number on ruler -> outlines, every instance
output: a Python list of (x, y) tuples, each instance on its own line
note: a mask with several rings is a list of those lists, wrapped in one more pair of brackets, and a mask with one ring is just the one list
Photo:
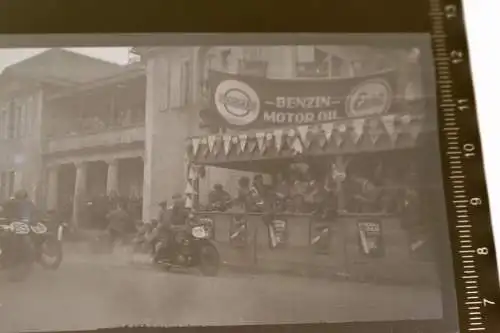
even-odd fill
[(445, 12), (447, 19), (452, 19), (456, 17), (457, 15), (458, 10), (456, 5), (448, 5), (446, 6), (445, 7)]
[(458, 105), (457, 107), (459, 111), (466, 111), (470, 109), (469, 104), (469, 99), (458, 99), (457, 103)]
[(452, 50), (450, 54), (452, 63), (455, 64), (459, 64), (463, 62), (464, 58), (464, 54), (462, 51), (456, 50)]
[(472, 206), (479, 206), (483, 203), (482, 202), (481, 198), (477, 197), (474, 197), (469, 200), (469, 201)]
[(470, 158), (475, 156), (475, 149), (476, 149), (474, 144), (470, 143), (465, 143), (463, 147), (464, 153), (465, 151), (464, 155), (466, 158)]
[(489, 249), (486, 247), (481, 247), (483, 248), (478, 248), (476, 252), (477, 252), (478, 255), (488, 255), (489, 253)]
[(484, 298), (483, 300), (483, 304), (485, 307), (489, 305), (494, 305), (497, 304), (493, 301), (487, 300), (489, 299)]

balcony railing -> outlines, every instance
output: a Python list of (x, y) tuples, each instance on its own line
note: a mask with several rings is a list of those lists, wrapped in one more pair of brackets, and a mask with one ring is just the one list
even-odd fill
[(109, 147), (144, 142), (145, 138), (145, 129), (144, 124), (140, 124), (131, 125), (127, 127), (109, 127), (91, 132), (77, 132), (62, 136), (52, 137), (47, 138), (44, 148), (44, 153), (55, 153), (99, 147)]

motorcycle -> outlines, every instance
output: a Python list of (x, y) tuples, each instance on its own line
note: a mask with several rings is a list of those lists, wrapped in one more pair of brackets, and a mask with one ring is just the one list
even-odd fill
[[(26, 220), (14, 220), (0, 219), (0, 268), (8, 271), (10, 279), (14, 281), (20, 281), (25, 279), (31, 271), (35, 262), (38, 262), (43, 268), (50, 269), (57, 269), (60, 265), (62, 261), (62, 231), (63, 225), (59, 225), (56, 233), (49, 231), (46, 225), (40, 222), (31, 226)], [(48, 255), (53, 261), (47, 261), (44, 255)]]
[(195, 267), (199, 269), (204, 276), (216, 276), (218, 272), (220, 263), (220, 256), (218, 251), (214, 244), (209, 240), (210, 236), (210, 232), (206, 225), (194, 222), (186, 225), (171, 227), (170, 236), (168, 239), (160, 239), (155, 245), (155, 252), (160, 254), (155, 264), (163, 266), (168, 270), (172, 268), (188, 268)]
[(64, 231), (68, 224), (62, 222), (56, 223), (50, 223), (47, 221), (43, 221), (31, 226), (32, 233), (31, 236), (35, 249), (36, 260), (44, 269), (57, 270), (61, 265), (63, 258), (63, 241)]

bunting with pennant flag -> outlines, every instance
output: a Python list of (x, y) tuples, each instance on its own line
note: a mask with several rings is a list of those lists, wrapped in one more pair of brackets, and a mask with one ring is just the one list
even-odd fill
[(335, 123), (334, 125), (332, 137), (333, 141), (334, 140), (337, 147), (340, 147), (344, 141), (347, 131), (347, 126), (345, 122)]
[(402, 135), (410, 129), (411, 116), (407, 115), (409, 114), (406, 114), (402, 115), (398, 115), (395, 119), (395, 132), (396, 140)]
[(334, 123), (324, 123), (326, 124), (322, 124), (322, 127), (325, 137), (328, 143), (331, 140), (334, 128)]
[(196, 194), (196, 192), (193, 187), (193, 186), (190, 181), (188, 181), (186, 186), (185, 193), (187, 195), (192, 195)]
[(378, 141), (383, 133), (380, 122), (378, 119), (374, 118), (375, 119), (370, 119), (368, 122), (368, 126), (367, 131), (373, 145), (374, 144), (375, 145)]
[(409, 130), (409, 134), (410, 134), (413, 140), (416, 140), (421, 132), (422, 130), (423, 124), (422, 119), (413, 119), (415, 120), (411, 122)]
[(295, 129), (290, 129), (286, 134), (286, 138), (285, 138), (288, 148), (293, 149), (293, 146), (296, 139), (296, 134), (297, 136)]
[(200, 139), (198, 138), (192, 138), (192, 152), (193, 156), (197, 156), (200, 144)]
[(185, 203), (185, 207), (189, 209), (193, 209), (194, 207), (193, 202), (193, 198), (192, 200), (191, 196), (186, 196)]
[(365, 119), (363, 118), (357, 118), (359, 119), (354, 119), (352, 122), (352, 126), (351, 137), (354, 143), (357, 144), (363, 134), (364, 129)]
[(208, 141), (206, 137), (203, 137), (200, 141), (200, 150), (203, 145), (204, 149), (204, 155), (207, 156), (209, 152), (208, 145)]
[(283, 140), (283, 132), (281, 129), (277, 129), (275, 130), (274, 131), (274, 141), (277, 152), (280, 152), (282, 148)]
[(191, 166), (190, 168), (189, 166), (188, 176), (188, 180), (196, 180), (198, 177), (197, 172), (195, 168)]
[(207, 142), (208, 146), (208, 150), (211, 154), (214, 150), (215, 144), (217, 139), (215, 135), (210, 135), (209, 137), (208, 135)]
[(247, 134), (241, 134), (237, 137), (239, 137), (240, 150), (241, 152), (245, 152), (247, 144), (247, 140), (248, 138)]
[(260, 152), (260, 153), (264, 153), (264, 152), (266, 148), (265, 140), (266, 138), (266, 134), (263, 132), (260, 132), (256, 133), (257, 144)]
[(397, 133), (395, 127), (395, 115), (391, 114), (390, 115), (386, 115), (382, 116), (381, 120), (389, 137), (390, 137), (392, 142), (395, 142), (397, 139)]
[(309, 126), (305, 125), (302, 125), (297, 127), (298, 132), (303, 145), (305, 148), (309, 148), (311, 142), (310, 141), (308, 137), (309, 130)]
[(292, 147), (291, 147), (294, 154), (302, 154), (304, 150), (303, 151), (303, 146), (301, 140), (298, 138), (300, 137), (295, 137), (295, 138), (292, 144)]
[(232, 136), (230, 135), (224, 135), (223, 138), (223, 142), (224, 152), (226, 156), (229, 155), (230, 149), (231, 151), (232, 143)]
[(216, 156), (218, 155), (223, 148), (223, 142), (221, 137), (217, 136), (215, 136), (214, 144), (213, 149), (213, 155)]
[(249, 152), (253, 153), (257, 148), (257, 140), (252, 138), (252, 140), (249, 140), (248, 143), (247, 142)]
[[(195, 158), (200, 155), (213, 157), (222, 152), (228, 159), (232, 149), (236, 149), (235, 154), (252, 153), (258, 150), (261, 155), (269, 153), (284, 153), (303, 154), (310, 149), (312, 153), (318, 153), (312, 146), (317, 146), (323, 149), (328, 149), (328, 143), (340, 148), (346, 139), (364, 150), (370, 150), (387, 134), (393, 144), (399, 144), (399, 136), (403, 133), (410, 141), (401, 141), (401, 145), (412, 145), (410, 138), (416, 140), (423, 129), (423, 115), (404, 113), (402, 114), (388, 114), (377, 117), (335, 120), (330, 122), (314, 125), (302, 125), (286, 128), (276, 128), (249, 133), (210, 135), (204, 137), (188, 139), (186, 151), (188, 158)], [(383, 148), (388, 143), (384, 140)], [(389, 145), (386, 149), (391, 149)]]

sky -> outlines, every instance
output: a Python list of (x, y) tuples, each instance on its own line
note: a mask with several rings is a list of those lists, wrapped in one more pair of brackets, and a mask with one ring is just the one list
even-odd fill
[[(128, 47), (97, 47), (89, 48), (68, 48), (69, 50), (105, 60), (121, 64), (126, 64), (128, 60)], [(5, 67), (35, 55), (46, 50), (46, 48), (13, 48), (9, 49), (0, 49), (0, 71), (2, 71)]]

